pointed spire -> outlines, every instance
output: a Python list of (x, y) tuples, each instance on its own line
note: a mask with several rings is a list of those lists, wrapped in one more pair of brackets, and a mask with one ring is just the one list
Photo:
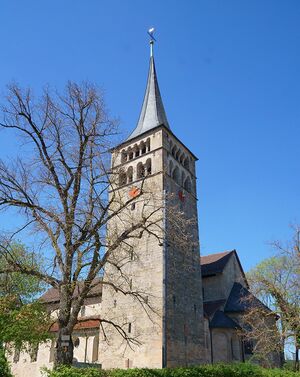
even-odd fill
[(164, 108), (158, 84), (154, 61), (153, 50), (154, 39), (151, 34), (150, 47), (150, 63), (147, 83), (146, 90), (143, 103), (142, 108), (138, 122), (137, 126), (127, 139), (128, 140), (140, 135), (149, 130), (161, 125), (163, 125), (168, 128), (170, 128), (168, 122)]

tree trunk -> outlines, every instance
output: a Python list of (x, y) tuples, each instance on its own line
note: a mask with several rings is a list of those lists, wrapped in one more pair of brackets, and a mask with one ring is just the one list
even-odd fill
[(55, 366), (60, 365), (72, 365), (73, 359), (73, 353), (74, 347), (72, 339), (73, 326), (71, 326), (70, 321), (72, 306), (72, 294), (69, 289), (68, 285), (64, 285), (60, 287), (60, 303), (59, 308), (58, 323), (59, 327), (58, 334), (56, 349), (55, 362)]
[(64, 327), (59, 330), (57, 342), (56, 353), (55, 362), (55, 366), (60, 365), (72, 365), (73, 359), (73, 350), (74, 348), (71, 333), (73, 332), (69, 331), (68, 327)]

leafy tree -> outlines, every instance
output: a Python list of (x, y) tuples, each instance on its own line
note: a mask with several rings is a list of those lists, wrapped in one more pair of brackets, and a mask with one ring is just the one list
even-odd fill
[[(248, 273), (248, 278), (252, 291), (274, 311), (278, 315), (279, 321), (279, 329), (281, 336), (281, 350), (283, 350), (285, 344), (288, 339), (292, 338), (295, 345), (295, 369), (299, 369), (300, 328), (300, 277), (299, 228), (294, 226), (294, 232), (291, 241), (285, 244), (278, 241), (271, 243), (277, 252), (274, 256), (263, 261)], [(263, 317), (260, 313), (261, 309), (257, 307), (253, 307), (245, 318), (252, 330), (247, 336), (259, 339), (270, 352), (276, 345), (274, 340), (261, 322)]]
[(38, 269), (40, 263), (32, 253), (28, 252), (22, 244), (18, 243), (12, 243), (9, 255), (1, 255), (0, 260), (0, 342), (12, 345), (19, 350), (29, 345), (36, 344), (49, 338), (48, 330), (51, 322), (49, 316), (44, 305), (37, 300), (37, 296), (43, 291), (44, 287), (40, 280), (35, 277), (21, 274), (20, 272), (10, 272), (10, 264), (11, 260), (18, 261), (18, 263), (29, 268), (34, 268)]

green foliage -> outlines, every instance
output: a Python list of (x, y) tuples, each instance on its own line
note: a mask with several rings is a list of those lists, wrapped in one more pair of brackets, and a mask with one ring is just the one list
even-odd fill
[(55, 370), (44, 369), (42, 370), (43, 376), (52, 377), (108, 377), (108, 373), (105, 371), (100, 369), (94, 368), (78, 368), (67, 366), (60, 366), (56, 368), (55, 369)]
[(28, 268), (37, 268), (42, 262), (24, 247), (22, 244), (14, 243), (8, 249), (2, 247), (0, 257), (0, 343), (9, 343), (20, 349), (29, 344), (33, 345), (45, 340), (49, 339), (48, 330), (50, 326), (50, 317), (45, 308), (41, 303), (37, 301), (37, 297), (41, 292), (43, 287), (41, 283), (37, 278), (16, 272), (5, 272), (6, 268), (9, 268), (11, 260), (18, 261), (19, 264)]
[(265, 369), (249, 363), (236, 363), (234, 364), (225, 364), (205, 365), (197, 367), (185, 368), (150, 369), (128, 369), (124, 370), (118, 369), (105, 371), (93, 368), (80, 369), (73, 367), (61, 367), (53, 371), (46, 371), (46, 377), (300, 377), (300, 373), (279, 369)]
[[(11, 296), (16, 297), (24, 304), (34, 301), (39, 294), (45, 289), (44, 284), (38, 278), (18, 272), (0, 272), (0, 297)], [(43, 262), (36, 255), (25, 248), (25, 246), (20, 243), (14, 243), (5, 249), (1, 249), (0, 260), (0, 271), (5, 271), (6, 268), (10, 266), (12, 261), (16, 262), (25, 269), (31, 269), (40, 270), (39, 266), (41, 266)]]
[(8, 362), (6, 358), (3, 350), (1, 348), (0, 351), (0, 377), (13, 377), (10, 371), (10, 368)]
[(50, 319), (49, 315), (42, 304), (38, 302), (24, 305), (19, 305), (19, 302), (13, 296), (8, 296), (6, 297), (0, 297), (0, 340), (1, 342), (14, 344), (17, 348), (21, 349), (27, 342), (31, 344), (36, 344), (49, 338), (48, 330), (50, 325)]

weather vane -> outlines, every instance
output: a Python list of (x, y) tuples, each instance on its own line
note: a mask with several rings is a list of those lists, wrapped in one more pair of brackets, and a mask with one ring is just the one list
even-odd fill
[(150, 40), (150, 55), (152, 58), (153, 54), (153, 48), (154, 40), (156, 43), (156, 40), (153, 35), (155, 31), (155, 29), (156, 28), (152, 27), (147, 31), (149, 32), (147, 32), (151, 39)]

